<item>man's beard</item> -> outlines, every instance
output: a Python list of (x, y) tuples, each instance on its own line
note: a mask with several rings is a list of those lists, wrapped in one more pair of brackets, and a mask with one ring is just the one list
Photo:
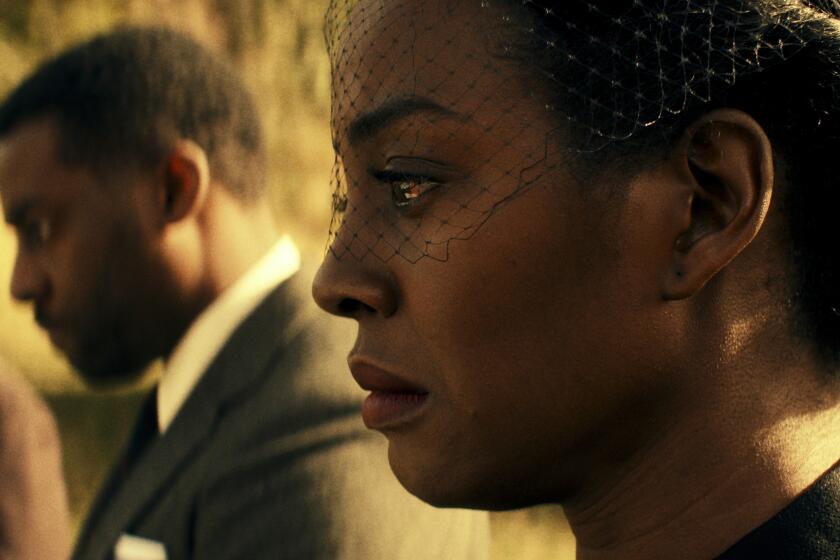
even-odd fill
[[(143, 336), (138, 324), (131, 324), (124, 314), (114, 313), (105, 313), (101, 311), (88, 314), (83, 319), (66, 325), (68, 343), (65, 348), (59, 348), (83, 380), (91, 387), (97, 389), (105, 389), (133, 382), (140, 378), (158, 354), (149, 337)], [(36, 317), (41, 326), (48, 329), (60, 327), (50, 319), (36, 310)], [(99, 305), (100, 310), (107, 306)]]

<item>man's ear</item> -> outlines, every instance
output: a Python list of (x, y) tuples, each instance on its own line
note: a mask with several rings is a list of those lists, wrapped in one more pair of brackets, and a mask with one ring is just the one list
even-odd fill
[(688, 188), (688, 199), (680, 218), (681, 230), (674, 241), (672, 261), (664, 282), (664, 298), (670, 300), (691, 297), (750, 244), (762, 226), (770, 205), (774, 183), (774, 161), (771, 143), (764, 130), (752, 117), (738, 110), (720, 109), (705, 114), (686, 129), (671, 154), (671, 163)]
[(210, 181), (209, 168), (206, 154), (202, 148), (192, 141), (182, 139), (175, 142), (165, 159), (164, 180), (159, 201), (165, 223), (173, 223), (181, 221), (188, 217), (196, 215), (202, 208), (206, 199)]

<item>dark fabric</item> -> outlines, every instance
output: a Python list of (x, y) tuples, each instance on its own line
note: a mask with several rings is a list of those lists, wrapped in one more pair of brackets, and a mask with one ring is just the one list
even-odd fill
[(786, 508), (764, 524), (749, 534), (719, 557), (722, 560), (759, 559), (771, 560), (780, 559), (823, 560), (840, 559), (840, 467), (835, 467)]
[[(99, 491), (96, 501), (90, 511), (94, 512), (104, 508), (111, 496), (124, 484), (144, 453), (159, 437), (159, 432), (157, 420), (157, 390), (156, 386), (143, 401), (133, 431), (129, 436), (120, 457), (114, 466), (108, 478)], [(82, 529), (77, 541), (77, 548), (93, 544), (93, 529), (95, 525), (89, 521)]]
[(159, 429), (157, 417), (157, 387), (148, 396), (141, 407), (135, 427), (134, 433), (130, 437), (126, 452), (119, 466), (122, 475), (127, 476), (135, 465), (144, 452), (157, 438), (159, 434)]

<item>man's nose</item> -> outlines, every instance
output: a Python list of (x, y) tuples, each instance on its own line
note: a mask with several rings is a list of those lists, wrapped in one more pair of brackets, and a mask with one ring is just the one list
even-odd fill
[(47, 276), (44, 270), (36, 261), (36, 259), (18, 254), (15, 261), (10, 286), (10, 291), (13, 298), (20, 301), (30, 301), (42, 298), (45, 294), (48, 288)]
[(398, 308), (399, 296), (397, 285), (390, 271), (380, 262), (372, 263), (376, 258), (371, 255), (361, 261), (349, 254), (338, 258), (332, 252), (328, 252), (315, 277), (312, 288), (313, 297), (319, 306), (331, 314), (360, 320), (366, 316), (380, 316), (386, 318), (394, 314)]

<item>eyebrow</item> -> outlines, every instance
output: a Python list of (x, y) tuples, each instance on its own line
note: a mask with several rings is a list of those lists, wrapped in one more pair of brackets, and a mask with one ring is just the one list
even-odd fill
[(463, 116), (429, 99), (416, 96), (408, 96), (391, 99), (373, 110), (359, 114), (351, 123), (346, 131), (351, 144), (355, 144), (368, 139), (398, 121), (414, 114), (422, 112), (436, 114), (443, 117), (462, 120)]

